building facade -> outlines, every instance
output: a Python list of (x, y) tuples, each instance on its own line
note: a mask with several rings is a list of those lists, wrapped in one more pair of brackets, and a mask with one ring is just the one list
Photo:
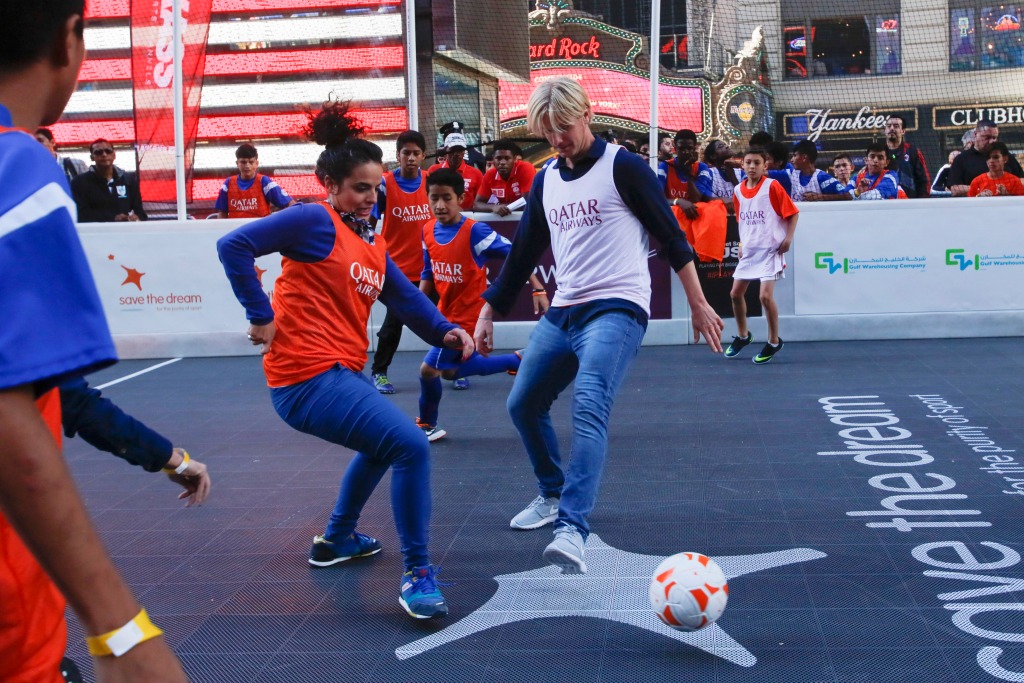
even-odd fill
[[(844, 151), (862, 154), (867, 141), (884, 138), (884, 119), (895, 112), (907, 118), (908, 139), (923, 150), (932, 173), (944, 163), (948, 152), (961, 147), (961, 137), (983, 117), (1000, 124), (1001, 139), (1019, 156), (1024, 150), (1024, 3), (1000, 3), (990, 0), (853, 0), (841, 4), (807, 0), (738, 0), (715, 4), (716, 39), (722, 42), (722, 31), (734, 31), (733, 50), (755, 25), (763, 27), (777, 123), (777, 136), (788, 141), (812, 138), (826, 154)], [(691, 46), (697, 42), (692, 32), (706, 26), (708, 17), (696, 22), (691, 13)]]

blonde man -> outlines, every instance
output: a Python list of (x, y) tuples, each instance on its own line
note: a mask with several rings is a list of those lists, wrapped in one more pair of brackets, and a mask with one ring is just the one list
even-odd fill
[[(642, 341), (650, 313), (649, 236), (655, 237), (680, 279), (691, 306), (696, 341), (702, 333), (713, 351), (721, 353), (720, 334), (724, 326), (701, 292), (693, 262), (694, 255), (665, 201), (656, 175), (640, 157), (594, 136), (590, 127), (593, 115), (588, 95), (576, 81), (560, 77), (542, 83), (532, 94), (527, 108), (530, 130), (546, 138), (558, 155), (538, 173), (510, 253), (498, 278), (482, 297), (486, 300), (476, 330), (477, 347), (486, 353), (493, 345), (492, 311), (505, 315), (545, 250), (551, 246), (556, 266), (556, 291), (551, 307), (533, 331), (508, 402), (508, 409), (533, 465), (540, 495), (510, 521), (514, 529), (535, 529), (555, 522), (555, 538), (544, 551), (544, 558), (567, 574), (585, 573), (584, 544), (590, 531), (587, 520), (595, 502), (606, 457), (608, 422), (615, 395)], [(573, 436), (569, 459), (563, 463), (549, 413), (553, 401), (573, 381)]]

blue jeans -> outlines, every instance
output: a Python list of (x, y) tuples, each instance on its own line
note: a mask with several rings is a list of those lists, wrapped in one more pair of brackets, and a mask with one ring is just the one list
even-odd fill
[[(589, 534), (588, 516), (594, 507), (607, 453), (608, 422), (616, 393), (638, 351), (645, 329), (631, 314), (616, 310), (563, 330), (542, 317), (532, 334), (507, 403), (508, 410), (532, 463), (542, 497), (561, 496), (556, 526), (571, 524), (579, 529), (585, 539)], [(572, 411), (573, 434), (567, 471), (563, 469), (558, 443), (550, 417), (550, 405), (573, 380)]]
[(391, 505), (407, 569), (429, 565), (428, 541), (431, 506), (430, 487), (430, 451), (426, 435), (414, 422), (380, 394), (367, 377), (336, 364), (330, 369), (304, 382), (270, 390), (274, 407), (285, 422), (297, 430), (357, 451), (343, 476), (338, 498), (323, 536), (329, 541), (341, 541), (354, 531), (362, 509), (388, 468), (392, 468)]

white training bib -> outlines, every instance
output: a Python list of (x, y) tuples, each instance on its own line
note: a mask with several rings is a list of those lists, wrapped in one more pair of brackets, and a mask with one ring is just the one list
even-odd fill
[(734, 273), (734, 279), (747, 280), (758, 280), (775, 276), (785, 268), (784, 256), (777, 251), (786, 236), (786, 223), (776, 212), (771, 203), (770, 188), (775, 181), (765, 176), (755, 196), (747, 199), (740, 189), (745, 186), (745, 181), (736, 187), (735, 196), (739, 205), (737, 216), (741, 246), (741, 256)]
[(604, 153), (582, 177), (569, 181), (563, 181), (555, 164), (550, 164), (544, 174), (543, 205), (551, 237), (551, 243), (556, 269), (556, 289), (552, 306), (568, 306), (602, 299), (619, 298), (635, 303), (650, 315), (651, 284), (648, 263), (649, 242), (647, 232), (623, 200), (613, 182), (613, 160), (621, 146), (608, 144)]

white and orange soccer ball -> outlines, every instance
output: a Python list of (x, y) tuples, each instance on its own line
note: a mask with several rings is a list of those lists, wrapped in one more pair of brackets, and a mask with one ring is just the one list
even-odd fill
[(695, 631), (716, 621), (724, 612), (728, 597), (728, 586), (723, 571), (710, 557), (694, 552), (683, 552), (668, 557), (657, 567), (651, 580), (649, 594), (651, 604), (658, 618), (668, 626), (681, 631)]

